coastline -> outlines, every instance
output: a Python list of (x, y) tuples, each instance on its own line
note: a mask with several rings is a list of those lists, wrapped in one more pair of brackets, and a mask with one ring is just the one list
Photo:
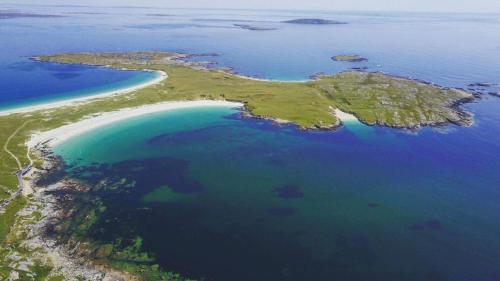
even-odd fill
[(32, 111), (52, 109), (60, 107), (69, 106), (74, 106), (93, 99), (107, 97), (121, 94), (125, 94), (133, 92), (140, 89), (155, 85), (169, 77), (165, 71), (144, 69), (141, 71), (155, 72), (160, 75), (156, 78), (146, 82), (128, 87), (115, 90), (113, 90), (98, 94), (90, 95), (74, 98), (66, 99), (59, 101), (43, 103), (38, 105), (26, 106), (12, 109), (0, 110), (0, 116), (5, 116), (18, 113), (28, 113)]
[(43, 144), (47, 147), (53, 147), (63, 142), (68, 139), (96, 128), (108, 125), (115, 122), (135, 117), (162, 112), (179, 109), (206, 107), (243, 107), (243, 103), (225, 101), (203, 100), (196, 101), (187, 101), (165, 102), (129, 108), (125, 108), (120, 110), (102, 113), (81, 120), (58, 128), (47, 131), (32, 134), (30, 139), (26, 143), (28, 148), (33, 149), (39, 144)]

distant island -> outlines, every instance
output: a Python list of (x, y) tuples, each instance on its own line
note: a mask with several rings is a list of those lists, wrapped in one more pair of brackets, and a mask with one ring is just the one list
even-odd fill
[(283, 23), (296, 24), (301, 24), (320, 25), (325, 25), (342, 24), (346, 24), (346, 22), (342, 22), (333, 20), (319, 19), (296, 19), (292, 20), (282, 21)]
[(234, 24), (235, 27), (240, 27), (238, 28), (254, 31), (264, 31), (277, 30), (276, 28), (268, 27), (262, 27), (254, 26), (246, 24)]
[(339, 55), (332, 57), (332, 60), (336, 61), (353, 62), (360, 62), (369, 60), (365, 58), (358, 55)]
[(0, 11), (0, 19), (4, 19), (23, 18), (52, 18), (63, 17), (59, 15), (41, 14), (29, 13), (25, 12), (7, 11)]
[(171, 17), (175, 15), (170, 14), (156, 13), (152, 13), (154, 14), (147, 14), (147, 16), (154, 17)]

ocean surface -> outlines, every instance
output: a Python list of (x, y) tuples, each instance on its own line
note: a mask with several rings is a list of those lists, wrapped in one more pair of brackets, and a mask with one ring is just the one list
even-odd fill
[[(470, 129), (453, 126), (422, 129), (416, 132), (368, 126), (352, 121), (336, 132), (311, 132), (242, 116), (237, 109), (221, 108), (179, 110), (126, 120), (101, 128), (59, 145), (54, 151), (68, 164), (66, 174), (95, 186), (91, 194), (103, 202), (105, 209), (88, 234), (88, 238), (104, 243), (142, 238), (140, 250), (149, 254), (162, 269), (208, 280), (410, 280), (496, 281), (500, 279), (500, 99), (487, 93), (500, 90), (500, 15), (260, 11), (127, 8), (97, 8), (81, 6), (52, 7), (1, 5), (0, 8), (65, 16), (54, 18), (21, 18), (0, 20), (0, 40), (4, 46), (0, 53), (0, 104), (23, 102), (9, 97), (18, 93), (27, 99), (44, 100), (56, 95), (63, 98), (68, 92), (81, 91), (91, 95), (89, 88), (102, 87), (135, 79), (141, 74), (83, 67), (41, 64), (26, 60), (31, 55), (63, 52), (160, 50), (199, 54), (218, 53), (216, 57), (200, 57), (195, 59), (212, 60), (245, 75), (271, 79), (302, 80), (318, 72), (333, 73), (356, 67), (424, 80), (446, 86), (468, 88), (471, 83), (491, 83), (492, 87), (476, 86), (472, 88), (483, 93), (482, 98), (463, 107), (475, 115), (475, 123)], [(344, 25), (288, 25), (280, 20), (317, 17), (349, 22)], [(334, 62), (329, 57), (340, 54), (357, 54), (369, 59), (360, 63)], [(277, 29), (269, 31), (249, 31), (232, 25), (241, 23)]]

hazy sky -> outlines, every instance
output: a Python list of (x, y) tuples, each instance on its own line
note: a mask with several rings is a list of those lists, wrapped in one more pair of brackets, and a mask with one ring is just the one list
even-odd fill
[[(322, 10), (334, 10), (391, 11), (422, 11), (445, 12), (491, 12), (500, 13), (500, 0), (21, 0), (12, 2), (31, 4), (60, 4), (113, 6), (117, 5), (124, 6), (152, 6), (175, 7), (198, 8), (234, 8), (267, 9), (299, 9)], [(0, 0), (0, 2), (11, 2), (7, 0)]]

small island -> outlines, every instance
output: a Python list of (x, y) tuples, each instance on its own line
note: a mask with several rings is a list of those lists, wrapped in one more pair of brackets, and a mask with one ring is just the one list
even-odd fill
[(333, 20), (319, 19), (314, 19), (310, 18), (312, 19), (298, 19), (283, 21), (283, 23), (296, 24), (300, 24), (319, 25), (328, 25), (343, 24), (347, 24), (344, 22), (337, 21)]
[(9, 11), (1, 11), (0, 9), (0, 19), (5, 19), (24, 18), (54, 18), (63, 17), (59, 15), (43, 14), (38, 14), (25, 12)]
[(235, 27), (238, 27), (242, 29), (254, 31), (266, 31), (277, 30), (276, 28), (268, 27), (262, 27), (254, 26), (246, 24), (234, 24)]
[(155, 13), (151, 13), (153, 14), (147, 14), (147, 16), (152, 17), (170, 17), (175, 16), (171, 14)]
[(334, 61), (351, 62), (361, 62), (369, 60), (365, 58), (358, 55), (338, 55), (331, 58)]

